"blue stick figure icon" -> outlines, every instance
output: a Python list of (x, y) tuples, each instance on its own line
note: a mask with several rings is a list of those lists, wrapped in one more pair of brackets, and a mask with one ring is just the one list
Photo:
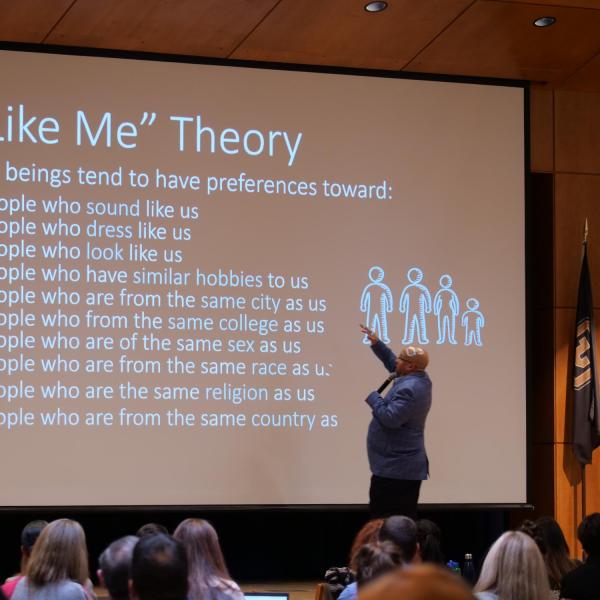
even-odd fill
[(462, 314), (461, 321), (462, 326), (465, 327), (465, 345), (469, 345), (474, 344), (478, 346), (482, 346), (481, 335), (481, 329), (485, 324), (485, 320), (483, 314), (478, 310), (479, 306), (479, 301), (474, 298), (469, 298), (466, 302), (467, 310)]
[[(360, 304), (360, 309), (365, 315), (365, 322), (370, 329), (385, 343), (389, 343), (388, 333), (387, 314), (393, 310), (393, 301), (391, 292), (389, 288), (386, 284), (382, 283), (385, 273), (381, 267), (374, 266), (369, 269), (368, 275), (371, 282), (364, 287), (361, 297)], [(369, 338), (365, 335), (362, 343), (370, 344)]]
[(429, 343), (426, 332), (425, 313), (430, 313), (432, 309), (432, 304), (430, 292), (425, 286), (420, 283), (423, 278), (423, 273), (420, 268), (413, 267), (407, 273), (407, 278), (410, 283), (403, 289), (399, 303), (399, 312), (405, 315), (405, 320), (404, 337), (402, 341), (403, 345), (413, 344), (416, 329), (419, 344), (425, 344)]
[(456, 318), (460, 310), (460, 304), (457, 295), (451, 287), (453, 282), (450, 274), (445, 274), (440, 277), (439, 281), (441, 288), (435, 294), (433, 305), (433, 312), (437, 316), (438, 328), (438, 337), (437, 344), (443, 344), (446, 340), (447, 334), (449, 344), (457, 344), (455, 337)]

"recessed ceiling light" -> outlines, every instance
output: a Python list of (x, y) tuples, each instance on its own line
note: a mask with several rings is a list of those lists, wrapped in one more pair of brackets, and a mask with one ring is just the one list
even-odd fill
[(552, 25), (556, 22), (556, 18), (551, 16), (545, 16), (539, 18), (535, 20), (533, 24), (537, 27), (547, 27)]
[(374, 2), (370, 2), (364, 6), (364, 9), (368, 12), (374, 13), (384, 11), (388, 6), (387, 2), (383, 1), (372, 1)]

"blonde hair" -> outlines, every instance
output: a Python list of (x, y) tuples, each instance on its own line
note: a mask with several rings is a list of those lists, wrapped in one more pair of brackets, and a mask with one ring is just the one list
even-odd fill
[(482, 566), (480, 577), (474, 589), (475, 592), (492, 591), (498, 596), (499, 600), (546, 600), (551, 596), (545, 564), (541, 553), (533, 539), (522, 532), (512, 531), (503, 534), (491, 547)]
[(58, 519), (48, 524), (42, 531), (33, 548), (26, 572), (29, 581), (35, 586), (40, 586), (65, 580), (73, 580), (84, 586), (89, 577), (87, 552), (85, 534), (81, 526), (78, 522), (68, 519)]

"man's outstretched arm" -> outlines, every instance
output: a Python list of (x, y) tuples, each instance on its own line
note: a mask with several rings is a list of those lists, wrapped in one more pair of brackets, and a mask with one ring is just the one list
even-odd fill
[(396, 369), (397, 356), (382, 342), (381, 342), (376, 334), (366, 326), (361, 324), (360, 327), (362, 333), (365, 334), (371, 343), (371, 348), (375, 354), (383, 363), (386, 369), (392, 374)]

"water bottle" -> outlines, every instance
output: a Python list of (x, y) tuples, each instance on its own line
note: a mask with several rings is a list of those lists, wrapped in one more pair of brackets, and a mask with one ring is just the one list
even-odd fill
[(461, 572), (461, 570), (458, 562), (451, 560), (450, 559), (447, 563), (447, 567), (453, 572), (460, 576)]
[(475, 570), (473, 562), (472, 554), (468, 553), (465, 556), (462, 573), (465, 580), (469, 582), (472, 586), (475, 582)]

